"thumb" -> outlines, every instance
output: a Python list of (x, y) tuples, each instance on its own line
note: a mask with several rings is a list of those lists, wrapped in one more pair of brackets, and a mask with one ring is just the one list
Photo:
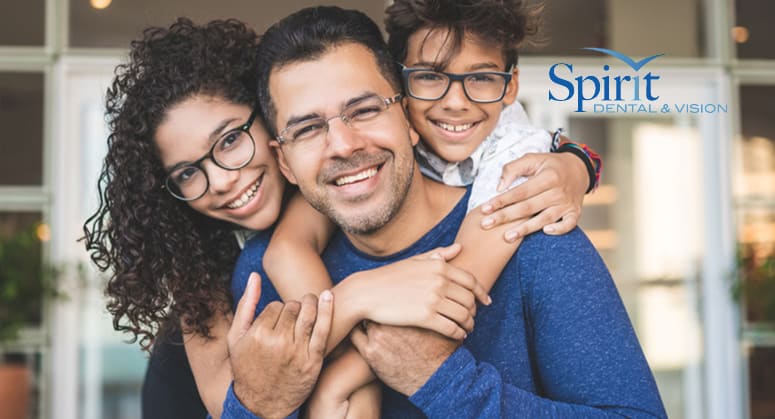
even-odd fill
[(355, 327), (352, 331), (350, 335), (350, 339), (353, 345), (360, 354), (365, 358), (365, 354), (366, 348), (368, 344), (368, 337), (364, 331), (359, 327)]
[(532, 176), (536, 174), (540, 166), (543, 159), (540, 155), (533, 153), (529, 153), (503, 166), (501, 177), (497, 188), (497, 192), (502, 193), (518, 178)]
[(452, 243), (454, 244), (444, 247), (440, 247), (432, 250), (426, 253), (427, 257), (431, 259), (438, 259), (448, 261), (455, 258), (459, 254), (463, 247), (458, 243)]
[(261, 280), (259, 275), (255, 272), (250, 274), (249, 278), (247, 282), (246, 289), (237, 306), (230, 331), (230, 335), (235, 333), (234, 338), (241, 336), (251, 327), (255, 314), (256, 307), (261, 295)]

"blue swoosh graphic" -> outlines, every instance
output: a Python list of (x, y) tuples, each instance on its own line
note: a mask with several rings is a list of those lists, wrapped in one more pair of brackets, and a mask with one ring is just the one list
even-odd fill
[(644, 58), (637, 62), (630, 57), (626, 55), (616, 51), (607, 49), (599, 48), (594, 48), (589, 47), (581, 49), (595, 51), (612, 56), (619, 59), (628, 65), (636, 71), (637, 71), (644, 66), (649, 62), (660, 56), (664, 55), (664, 53), (657, 54), (649, 57)]

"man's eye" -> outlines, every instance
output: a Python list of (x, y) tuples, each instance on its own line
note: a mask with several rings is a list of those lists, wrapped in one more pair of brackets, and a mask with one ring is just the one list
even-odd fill
[(316, 136), (325, 130), (325, 122), (319, 121), (321, 122), (316, 121), (299, 127), (293, 131), (292, 138), (294, 141), (299, 140), (303, 140), (312, 138)]
[(356, 108), (349, 111), (347, 116), (351, 120), (363, 120), (371, 118), (379, 114), (381, 110), (380, 106), (376, 105), (367, 105), (363, 106), (360, 106)]

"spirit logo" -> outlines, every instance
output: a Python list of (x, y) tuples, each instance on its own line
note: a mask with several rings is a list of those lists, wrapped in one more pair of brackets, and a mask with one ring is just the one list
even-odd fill
[[(600, 48), (583, 48), (612, 56), (624, 62), (634, 71), (630, 74), (606, 75), (600, 77), (593, 75), (573, 75), (573, 65), (565, 63), (557, 63), (549, 68), (549, 77), (553, 84), (557, 86), (558, 91), (549, 90), (549, 100), (561, 102), (576, 99), (576, 112), (585, 112), (584, 103), (588, 101), (595, 100), (606, 102), (619, 102), (628, 101), (641, 102), (643, 94), (648, 102), (656, 101), (660, 97), (655, 95), (653, 90), (654, 82), (661, 77), (649, 72), (643, 76), (638, 73), (645, 65), (664, 54), (658, 54), (636, 61), (628, 56), (616, 51)], [(609, 72), (611, 67), (607, 64), (602, 67), (604, 72)]]

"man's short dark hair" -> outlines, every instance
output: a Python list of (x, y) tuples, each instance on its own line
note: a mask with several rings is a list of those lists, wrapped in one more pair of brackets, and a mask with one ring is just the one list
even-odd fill
[(317, 59), (332, 48), (347, 43), (357, 43), (369, 49), (374, 56), (381, 73), (397, 92), (401, 89), (400, 73), (397, 65), (389, 51), (379, 28), (375, 22), (362, 12), (354, 10), (348, 10), (332, 6), (318, 6), (302, 9), (290, 15), (271, 26), (262, 37), (258, 49), (257, 65), (258, 81), (258, 98), (268, 130), (273, 136), (277, 134), (276, 111), (269, 93), (269, 78), (272, 71), (289, 64), (308, 61)]
[(518, 48), (526, 37), (534, 35), (538, 32), (540, 7), (527, 6), (526, 0), (396, 0), (386, 10), (385, 26), (389, 37), (388, 41), (389, 49), (396, 60), (401, 61), (405, 60), (408, 52), (408, 40), (416, 32), (425, 28), (436, 30), (449, 30), (448, 36), (451, 41), (451, 47), (445, 57), (440, 57), (439, 66), (443, 68), (459, 52), (466, 35), (471, 34), (489, 44), (500, 46), (507, 69), (518, 62)]

